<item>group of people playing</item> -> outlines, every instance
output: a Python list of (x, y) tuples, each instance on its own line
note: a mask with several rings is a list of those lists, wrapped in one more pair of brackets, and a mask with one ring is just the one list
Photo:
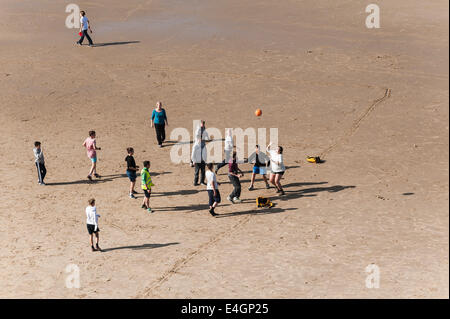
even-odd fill
[[(231, 128), (227, 130), (224, 145), (224, 159), (218, 164), (208, 163), (207, 156), (206, 143), (211, 140), (206, 129), (206, 122), (202, 120), (195, 133), (195, 142), (192, 150), (191, 159), (191, 164), (194, 168), (194, 186), (202, 185), (206, 185), (209, 195), (209, 203), (211, 215), (216, 216), (215, 209), (221, 200), (220, 193), (218, 189), (219, 184), (216, 176), (222, 167), (228, 166), (228, 179), (233, 186), (233, 190), (226, 198), (234, 204), (243, 202), (240, 198), (241, 192), (241, 184), (240, 180), (244, 175), (238, 164), (247, 162), (253, 164), (253, 169), (249, 191), (254, 190), (254, 185), (257, 174), (262, 176), (267, 188), (271, 187), (269, 183), (273, 184), (281, 196), (285, 194), (281, 184), (281, 179), (286, 169), (284, 165), (283, 156), (283, 147), (279, 146), (273, 149), (270, 143), (265, 150), (269, 155), (260, 151), (259, 145), (256, 145), (255, 150), (246, 161), (238, 161), (237, 154), (234, 150), (233, 136)], [(269, 166), (271, 171), (269, 179), (267, 177), (267, 169)]]
[[(285, 194), (280, 182), (285, 170), (283, 158), (283, 148), (279, 146), (273, 149), (270, 143), (266, 149), (267, 155), (261, 151), (257, 144), (255, 150), (247, 160), (241, 161), (237, 160), (237, 154), (234, 150), (232, 130), (228, 129), (226, 133), (224, 151), (225, 158), (219, 163), (207, 162), (206, 144), (210, 139), (206, 127), (206, 123), (202, 120), (195, 134), (195, 141), (191, 156), (191, 165), (194, 169), (194, 186), (205, 185), (209, 200), (209, 213), (213, 216), (217, 216), (215, 210), (221, 201), (221, 197), (219, 189), (220, 184), (217, 179), (217, 174), (222, 167), (228, 166), (228, 178), (233, 187), (232, 191), (226, 198), (234, 204), (241, 203), (241, 179), (244, 175), (238, 164), (247, 162), (253, 164), (253, 168), (250, 185), (248, 191), (254, 190), (256, 176), (261, 174), (267, 189), (271, 188), (270, 183), (275, 187), (280, 195)], [(98, 216), (95, 204), (95, 199), (91, 198), (86, 209), (87, 227), (90, 238), (91, 247), (93, 251), (102, 251), (98, 245), (99, 239)], [(86, 151), (91, 164), (87, 179), (93, 182), (93, 177), (102, 178), (97, 172), (97, 151), (102, 149), (97, 146), (96, 133), (93, 129), (82, 144)], [(156, 107), (152, 112), (151, 125), (155, 129), (158, 145), (160, 148), (165, 140), (165, 127), (168, 123), (166, 112), (161, 102), (157, 102)], [(151, 191), (153, 185), (150, 173), (150, 161), (146, 159), (140, 172), (141, 186), (144, 196), (141, 207), (151, 213), (150, 201)], [(126, 166), (126, 174), (130, 181), (129, 192), (129, 197), (135, 199), (137, 193), (135, 189), (139, 168), (134, 158), (134, 151), (133, 147), (127, 147)], [(44, 179), (47, 172), (41, 142), (36, 141), (33, 149), (38, 176), (38, 185), (45, 185)], [(269, 166), (271, 171), (269, 178), (267, 178), (267, 170)], [(94, 234), (96, 238), (96, 245), (94, 248), (93, 239)]]

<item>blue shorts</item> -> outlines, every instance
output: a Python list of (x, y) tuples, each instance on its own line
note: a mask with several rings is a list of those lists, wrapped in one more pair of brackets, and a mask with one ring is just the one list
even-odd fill
[(253, 168), (253, 173), (263, 175), (267, 174), (266, 173), (266, 171), (265, 167), (261, 167), (255, 166)]
[(209, 200), (209, 206), (211, 206), (215, 203), (213, 202), (220, 203), (221, 201), (221, 199), (219, 190), (216, 190), (216, 196), (214, 196), (214, 191), (212, 190), (208, 190)]
[(137, 177), (136, 171), (130, 171), (128, 170), (127, 169), (126, 174), (131, 182), (135, 182)]
[(97, 157), (92, 157), (94, 158), (90, 158), (92, 162), (92, 163), (96, 163), (97, 161)]

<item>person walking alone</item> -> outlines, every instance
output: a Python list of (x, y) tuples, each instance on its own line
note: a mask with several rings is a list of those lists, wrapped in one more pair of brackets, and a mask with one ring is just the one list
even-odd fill
[(91, 38), (88, 33), (88, 29), (92, 35), (92, 33), (93, 33), (91, 29), (91, 25), (89, 20), (86, 16), (85, 11), (81, 11), (80, 14), (80, 32), (81, 36), (79, 40), (78, 39), (77, 44), (82, 45), (83, 42), (85, 37), (86, 37), (89, 43), (89, 46), (93, 46), (93, 42)]
[(40, 142), (36, 141), (34, 144), (35, 146), (33, 150), (35, 159), (35, 162), (38, 174), (38, 184), (41, 185), (45, 185), (44, 179), (46, 175), (47, 170), (46, 170), (44, 157)]
[(168, 127), (168, 122), (166, 112), (164, 108), (162, 108), (162, 103), (158, 101), (156, 104), (156, 108), (153, 110), (151, 120), (151, 127), (155, 126), (156, 135), (159, 147), (162, 147), (162, 143), (165, 141), (165, 128), (166, 124)]

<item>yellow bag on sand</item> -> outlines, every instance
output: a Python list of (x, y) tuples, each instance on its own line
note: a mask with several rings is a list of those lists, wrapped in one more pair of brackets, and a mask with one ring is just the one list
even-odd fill
[(270, 200), (270, 199), (263, 197), (259, 197), (256, 199), (257, 207), (259, 208), (266, 207), (270, 208), (273, 207), (273, 203)]
[(308, 162), (313, 163), (321, 163), (322, 161), (319, 156), (314, 157), (310, 156), (308, 156), (307, 159)]

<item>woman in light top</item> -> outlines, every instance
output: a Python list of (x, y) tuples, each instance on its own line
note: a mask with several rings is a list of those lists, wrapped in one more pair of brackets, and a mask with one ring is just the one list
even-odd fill
[(168, 127), (168, 122), (166, 112), (164, 108), (162, 108), (162, 103), (158, 101), (156, 104), (156, 108), (153, 110), (151, 120), (151, 127), (155, 126), (156, 135), (159, 147), (162, 147), (162, 143), (164, 142), (165, 138), (165, 128), (166, 124)]
[(271, 142), (267, 147), (267, 153), (269, 154), (271, 166), (270, 182), (277, 188), (277, 192), (281, 195), (286, 195), (282, 187), (280, 182), (283, 175), (286, 169), (284, 165), (283, 156), (283, 147), (279, 146), (274, 150), (271, 149)]

